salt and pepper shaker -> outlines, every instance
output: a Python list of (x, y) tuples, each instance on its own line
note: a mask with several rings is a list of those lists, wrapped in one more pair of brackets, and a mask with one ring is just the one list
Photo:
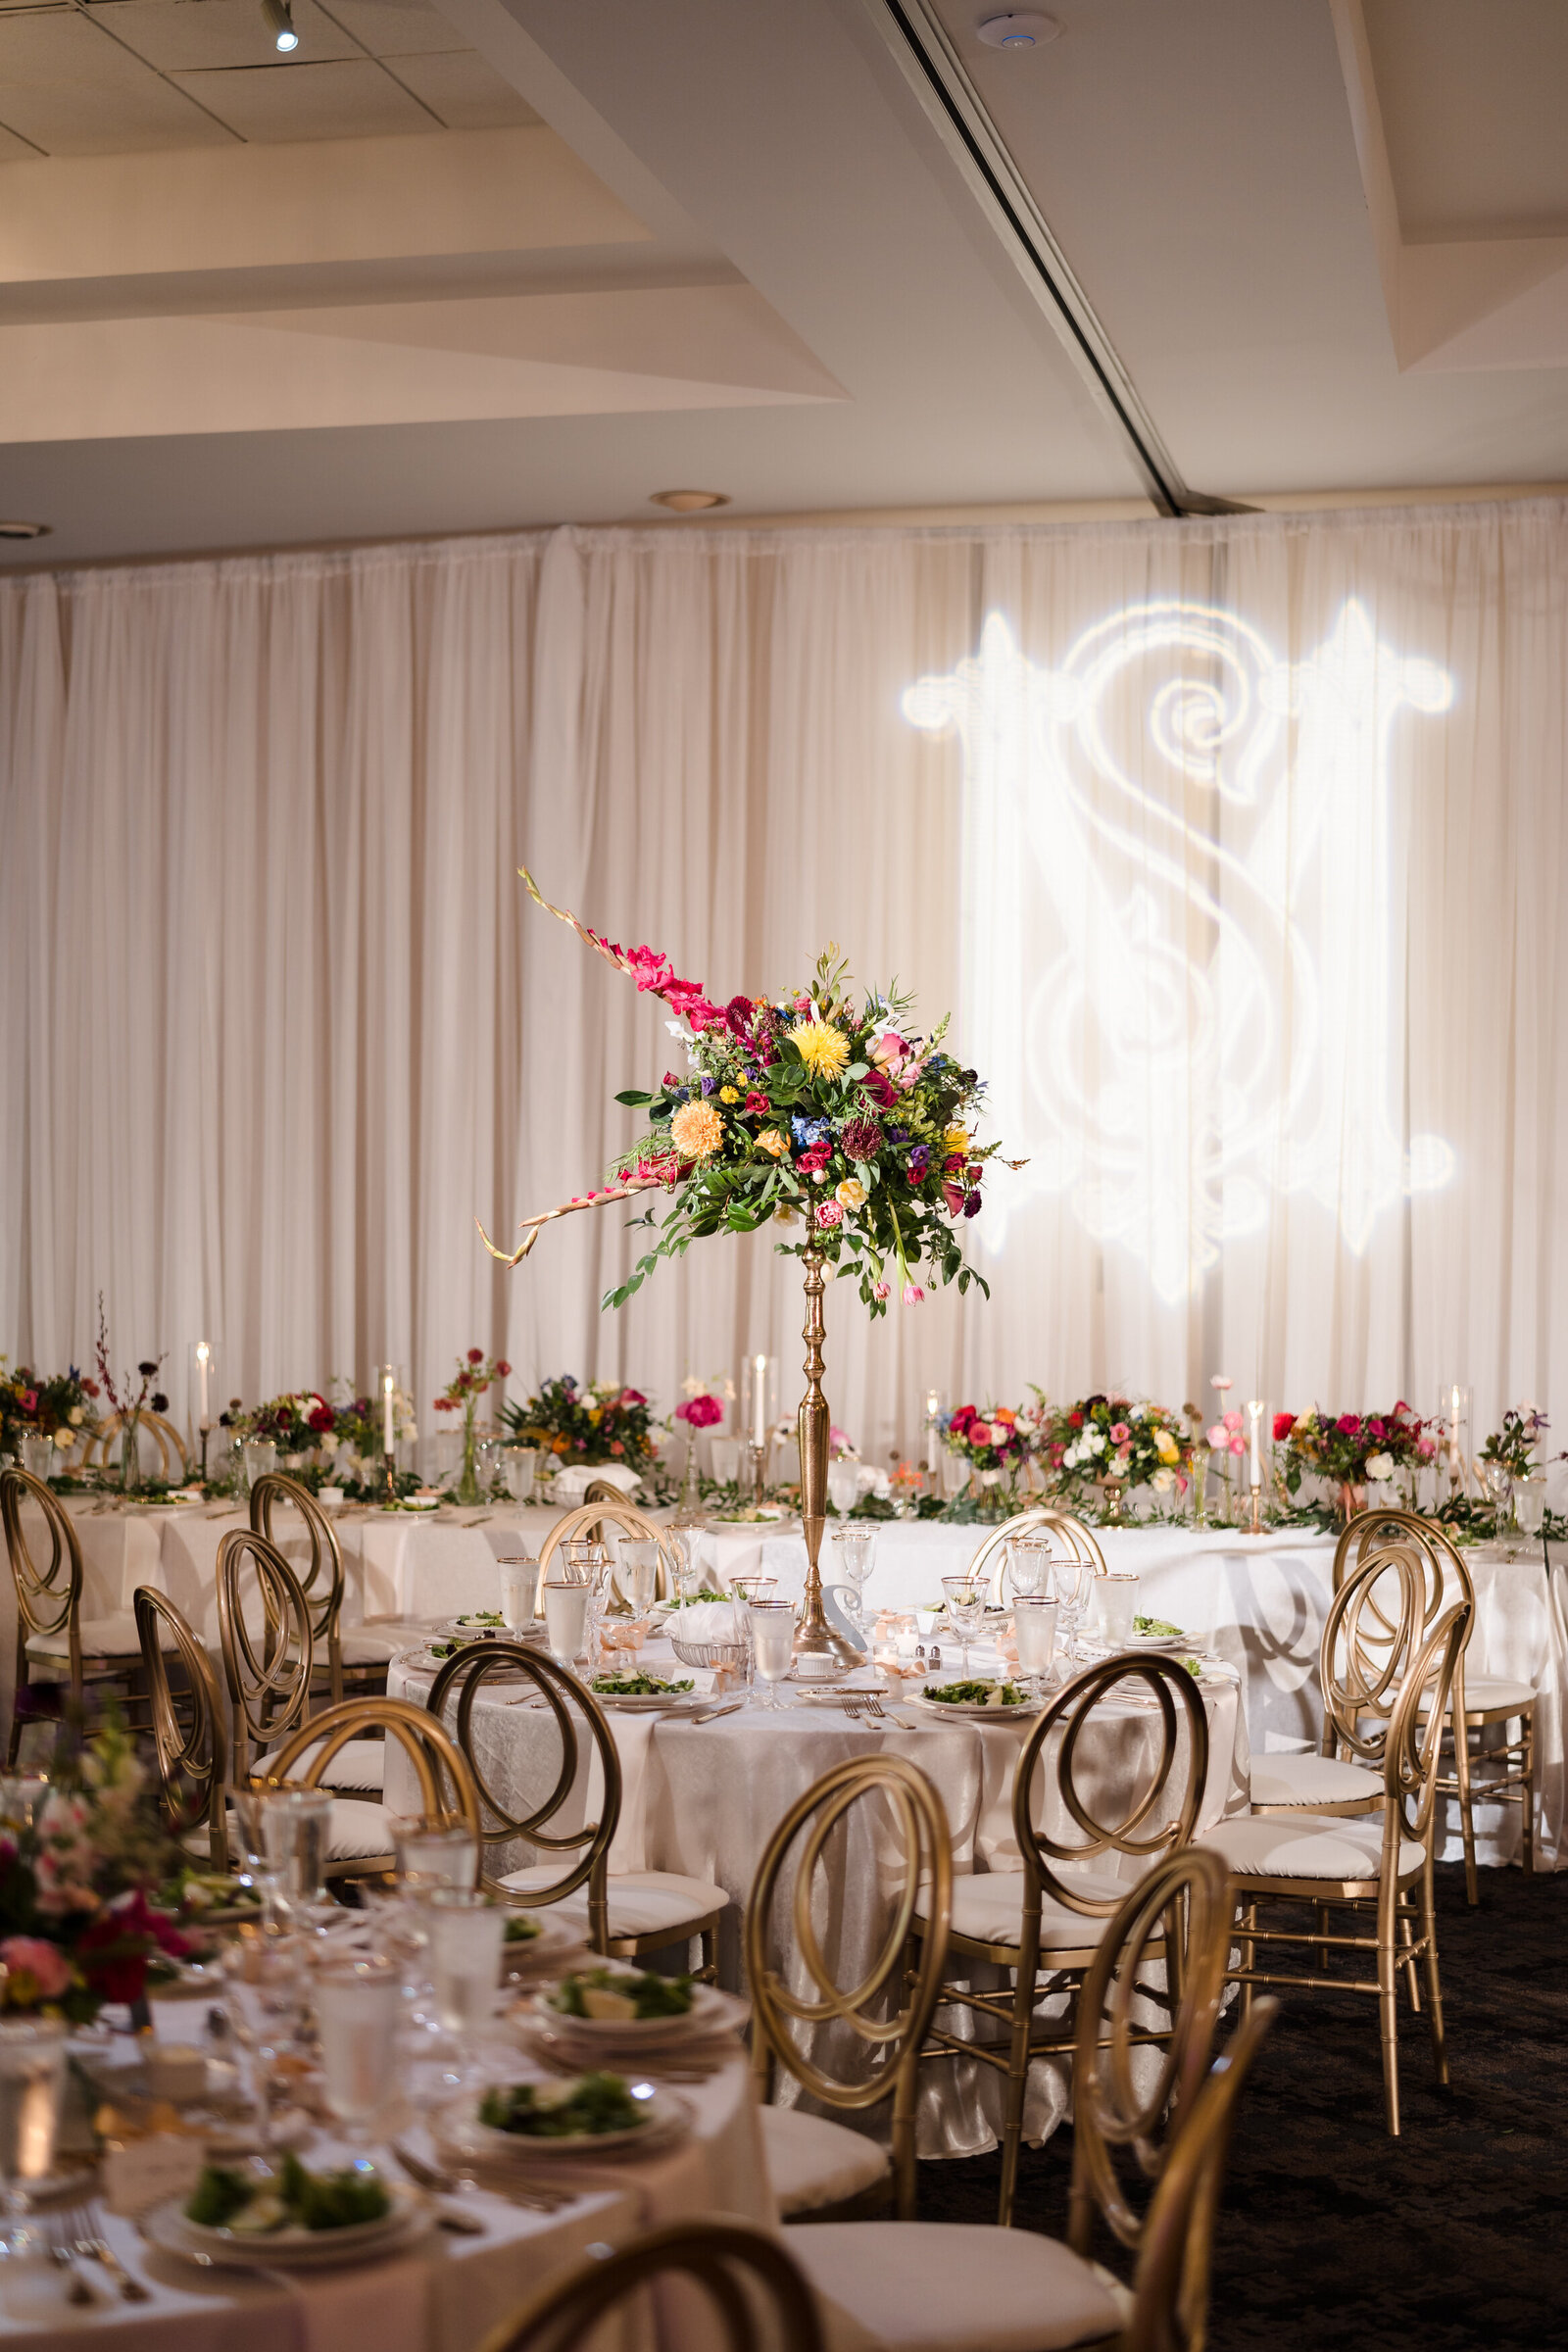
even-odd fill
[(933, 1674), (942, 1671), (942, 1656), (939, 1644), (933, 1643), (929, 1654), (929, 1669)]

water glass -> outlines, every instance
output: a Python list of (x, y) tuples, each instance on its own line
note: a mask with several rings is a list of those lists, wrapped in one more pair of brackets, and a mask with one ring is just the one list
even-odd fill
[(606, 1558), (605, 1546), (589, 1539), (568, 1539), (560, 1544), (556, 1555), (560, 1572), (559, 1581), (570, 1585), (589, 1586)]
[(518, 1503), (527, 1503), (534, 1495), (538, 1455), (538, 1448), (518, 1446), (503, 1446), (503, 1468), (506, 1484), (511, 1494)]
[(308, 1915), (312, 1906), (328, 1904), (325, 1876), (333, 1796), (329, 1789), (294, 1787), (257, 1790), (237, 1786), (226, 1792), (252, 1873), (261, 1887), (269, 1915)]
[(1541, 1536), (1547, 1500), (1547, 1478), (1545, 1473), (1538, 1471), (1515, 1482), (1514, 1493), (1516, 1516), (1522, 1533), (1533, 1540)]
[(6, 2221), (5, 2247), (12, 2254), (27, 2251), (31, 2241), (20, 2219), (28, 2209), (29, 2186), (47, 2179), (53, 2169), (65, 2073), (65, 2023), (26, 2015), (0, 2022), (0, 2177)]
[(619, 1544), (616, 1579), (621, 1592), (635, 1616), (646, 1617), (655, 1597), (661, 1549), (656, 1540), (622, 1538)]
[(1083, 1654), (1077, 1634), (1093, 1598), (1096, 1572), (1091, 1561), (1065, 1557), (1054, 1562), (1054, 1577), (1059, 1608), (1058, 1621), (1066, 1658), (1079, 1659)]
[(858, 1498), (859, 1487), (859, 1466), (854, 1462), (839, 1462), (830, 1464), (827, 1475), (828, 1496), (839, 1515), (848, 1516)]
[(794, 1604), (787, 1600), (760, 1598), (749, 1600), (747, 1608), (754, 1672), (762, 1687), (756, 1703), (767, 1709), (777, 1709), (781, 1703), (773, 1692), (773, 1686), (783, 1681), (791, 1670), (796, 1624)]
[(501, 1615), (510, 1632), (522, 1632), (533, 1623), (536, 1615), (539, 1575), (539, 1560), (526, 1554), (498, 1555)]
[(1112, 1571), (1096, 1580), (1101, 1626), (1107, 1643), (1114, 1649), (1122, 1647), (1132, 1641), (1142, 1579), (1136, 1572)]
[(36, 1479), (46, 1482), (56, 1467), (57, 1451), (52, 1438), (46, 1435), (24, 1434), (20, 1441), (21, 1468)]
[(482, 1494), (487, 1498), (491, 1497), (501, 1481), (505, 1447), (500, 1437), (480, 1437), (475, 1440), (474, 1452), (475, 1473)]
[(856, 1596), (853, 1618), (858, 1631), (863, 1632), (863, 1591), (870, 1564), (870, 1555), (874, 1537), (870, 1530), (834, 1529), (832, 1539), (840, 1580), (852, 1589)]
[(972, 1578), (961, 1576), (942, 1579), (948, 1621), (960, 1646), (961, 1676), (967, 1680), (969, 1672), (969, 1649), (982, 1631), (986, 1597), (985, 1586)]
[(248, 2057), (258, 2140), (264, 2151), (270, 2145), (272, 2070), (275, 2060), (296, 2040), (303, 1986), (303, 1939), (272, 1924), (263, 1924), (257, 1931), (243, 1935), (222, 1955), (225, 2006), (234, 2034)]
[(274, 1442), (246, 1439), (241, 1445), (242, 1486), (247, 1494), (258, 1480), (276, 1471), (277, 1447)]
[(1037, 1594), (1020, 1594), (1014, 1599), (1013, 1612), (1020, 1677), (1034, 1695), (1042, 1695), (1054, 1663), (1058, 1605), (1056, 1599)]
[(396, 2092), (396, 2038), (402, 1999), (401, 1973), (390, 1960), (377, 1956), (363, 1956), (331, 1962), (316, 1972), (313, 2002), (319, 2040), (327, 2103), (353, 2142), (364, 2143), (375, 2119)]
[(421, 1900), (427, 1934), (431, 1976), (439, 2024), (446, 2033), (458, 2036), (474, 2034), (489, 2024), (495, 2008), (507, 1913), (478, 1889), (437, 1888)]
[(557, 1663), (570, 1671), (585, 1648), (592, 1588), (586, 1583), (551, 1581), (543, 1586), (544, 1614), (550, 1650)]
[(444, 1823), (421, 1816), (392, 1816), (390, 1824), (398, 1873), (406, 1890), (422, 1893), (438, 1888), (472, 1889), (476, 1881), (479, 1857), (472, 1833), (465, 1825)]

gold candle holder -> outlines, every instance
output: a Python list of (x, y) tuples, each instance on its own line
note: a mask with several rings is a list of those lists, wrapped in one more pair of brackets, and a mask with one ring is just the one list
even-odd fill
[(1261, 1516), (1261, 1498), (1262, 1489), (1260, 1483), (1252, 1483), (1250, 1488), (1250, 1507), (1249, 1533), (1255, 1537), (1264, 1533)]
[(820, 1547), (825, 1529), (831, 1414), (822, 1389), (825, 1339), (823, 1255), (809, 1248), (803, 1253), (807, 1313), (803, 1333), (807, 1348), (804, 1368), (808, 1379), (798, 1421), (803, 1527), (808, 1557), (808, 1571), (794, 1644), (795, 1656), (827, 1657), (848, 1668), (859, 1662), (860, 1654), (829, 1622), (824, 1611), (819, 1565)]

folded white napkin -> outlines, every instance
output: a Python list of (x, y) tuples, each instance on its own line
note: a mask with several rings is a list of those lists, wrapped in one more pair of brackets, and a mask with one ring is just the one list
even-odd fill
[(692, 1604), (673, 1611), (663, 1629), (667, 1637), (697, 1642), (733, 1642), (737, 1637), (737, 1604), (726, 1601)]
[(585, 1465), (569, 1464), (559, 1469), (550, 1489), (551, 1499), (563, 1502), (581, 1502), (591, 1482), (604, 1481), (617, 1488), (629, 1497), (638, 1492), (642, 1482), (637, 1473), (619, 1464)]

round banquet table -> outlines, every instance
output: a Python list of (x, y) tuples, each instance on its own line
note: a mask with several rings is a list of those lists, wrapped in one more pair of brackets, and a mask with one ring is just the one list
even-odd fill
[[(846, 1757), (885, 1748), (915, 1761), (936, 1788), (947, 1809), (956, 1872), (1018, 1869), (1011, 1820), (1011, 1780), (1029, 1724), (933, 1720), (889, 1695), (883, 1722), (852, 1722), (836, 1705), (801, 1702), (776, 1712), (754, 1704), (702, 1725), (616, 1710), (611, 1717), (623, 1778), (622, 1811), (611, 1857), (611, 1871), (664, 1870), (718, 1883), (731, 1897), (719, 1939), (720, 1982), (742, 1990), (741, 1924), (755, 1872), (777, 1821), (823, 1772)], [(867, 1827), (864, 1807), (831, 1855), (832, 1897), (822, 1885), (818, 1935), (838, 1984), (857, 1983), (881, 1946), (897, 1884), (889, 1848)], [(518, 1816), (552, 1789), (559, 1761), (559, 1733), (542, 1703), (518, 1702), (517, 1688), (502, 1683), (475, 1704), (472, 1733), (476, 1761), (499, 1801)], [(976, 2061), (955, 2060), (927, 2068), (922, 2087), (919, 2151), (925, 2156), (963, 2156), (998, 2144), (1002, 2079)], [(1079, 1779), (1102, 1818), (1114, 1820), (1158, 1756), (1159, 1717), (1152, 1704), (1109, 1707), (1080, 1744)], [(1249, 1807), (1250, 1752), (1238, 1684), (1222, 1673), (1202, 1688), (1211, 1748), (1198, 1833)], [(1047, 2137), (1067, 2112), (1066, 2068), (1041, 2061), (1033, 2070), (1024, 2129), (1033, 2141)], [(571, 1828), (596, 1817), (603, 1791), (597, 1762), (584, 1755), (575, 1788), (551, 1829)], [(423, 1704), (437, 1670), (421, 1647), (392, 1662), (388, 1690)], [(400, 1751), (388, 1751), (385, 1801), (395, 1809), (417, 1809), (416, 1789)], [(679, 1664), (665, 1642), (650, 1641), (641, 1656), (646, 1670), (707, 1687), (710, 1678)], [(786, 1942), (789, 1894), (785, 1889), (775, 1918), (780, 1962), (803, 1992), (808, 1988)], [(492, 1850), (498, 1875), (546, 1857), (518, 1841)], [(1041, 1775), (1050, 1826), (1067, 1833), (1052, 1774)], [(977, 1672), (996, 1672), (995, 1659), (977, 1645), (972, 1662)]]
[[(572, 2182), (581, 2192), (551, 2214), (525, 2208), (485, 2187), (464, 2192), (461, 2209), (485, 2225), (482, 2236), (431, 2230), (409, 2249), (382, 2260), (305, 2274), (204, 2272), (145, 2242), (131, 2219), (107, 2213), (101, 2229), (125, 2266), (151, 2289), (151, 2301), (132, 2305), (118, 2299), (95, 2264), (79, 2266), (98, 2297), (91, 2311), (67, 2305), (64, 2274), (54, 2274), (61, 2290), (39, 2305), (11, 2292), (0, 2268), (0, 2341), (45, 2350), (110, 2337), (120, 2352), (468, 2352), (556, 2272), (575, 2267), (593, 2244), (623, 2242), (647, 2229), (697, 2212), (721, 2212), (767, 2229), (776, 2226), (748, 2060), (740, 2049), (721, 2072), (678, 2091), (691, 2119), (689, 2132), (671, 2146), (638, 2161), (560, 2159), (550, 2168), (551, 2184)], [(719, 2352), (720, 2337), (706, 2307), (692, 2307), (677, 2288), (641, 2307), (612, 2339), (616, 2352)]]

